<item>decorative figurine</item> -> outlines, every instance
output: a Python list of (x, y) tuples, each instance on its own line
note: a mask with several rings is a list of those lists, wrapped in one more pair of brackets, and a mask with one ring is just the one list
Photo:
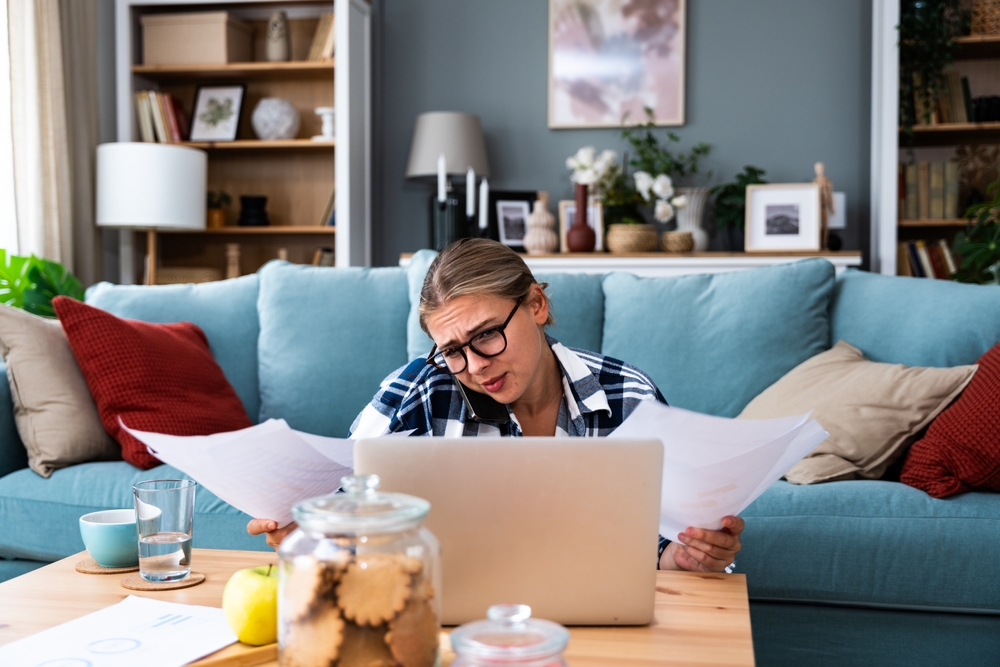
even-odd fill
[(817, 162), (814, 166), (816, 177), (813, 182), (819, 186), (820, 198), (821, 240), (821, 249), (825, 250), (828, 249), (829, 236), (829, 217), (835, 212), (833, 198), (833, 188), (831, 180), (825, 176), (825, 167), (823, 162)]
[(266, 35), (266, 60), (272, 62), (288, 61), (290, 57), (290, 47), (286, 11), (275, 11), (270, 14), (267, 26)]

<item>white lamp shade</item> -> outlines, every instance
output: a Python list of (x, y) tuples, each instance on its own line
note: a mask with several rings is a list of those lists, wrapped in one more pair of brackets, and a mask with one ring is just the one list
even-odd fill
[(190, 229), (204, 229), (206, 224), (207, 156), (204, 151), (186, 147), (152, 143), (120, 142), (99, 145), (97, 149), (97, 225), (115, 227)]
[(486, 149), (479, 117), (473, 114), (456, 112), (430, 112), (419, 115), (416, 119), (406, 173), (407, 178), (429, 177), (437, 174), (439, 156), (445, 155), (447, 174), (464, 176), (470, 167), (480, 176), (489, 177)]

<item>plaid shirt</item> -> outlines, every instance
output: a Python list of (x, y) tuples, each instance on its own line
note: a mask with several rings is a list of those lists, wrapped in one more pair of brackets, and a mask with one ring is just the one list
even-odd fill
[[(412, 430), (414, 436), (428, 435), (449, 437), (502, 436), (521, 437), (522, 431), (514, 413), (508, 405), (509, 422), (478, 421), (470, 417), (466, 406), (450, 375), (418, 358), (388, 376), (371, 402), (353, 422), (350, 437), (354, 439), (377, 437), (389, 433)], [(555, 436), (603, 437), (616, 430), (642, 400), (666, 401), (651, 379), (639, 369), (618, 360), (587, 351), (567, 348), (551, 337), (546, 337), (562, 373), (563, 399), (560, 405)], [(661, 536), (658, 554), (670, 542)]]

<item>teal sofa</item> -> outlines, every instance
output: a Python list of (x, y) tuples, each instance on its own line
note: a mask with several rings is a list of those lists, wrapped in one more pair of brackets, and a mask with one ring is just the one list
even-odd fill
[[(802, 487), (779, 482), (744, 512), (747, 525), (736, 571), (747, 574), (756, 657), (759, 665), (1000, 665), (1000, 494), (970, 493), (942, 501), (892, 481), (852, 481)], [(730, 274), (643, 279), (628, 275), (544, 274), (557, 320), (550, 333), (566, 344), (616, 356), (646, 369), (673, 406), (733, 417), (756, 395), (801, 362), (843, 338), (877, 361), (940, 366), (972, 363), (1000, 339), (1000, 288), (849, 272), (838, 277), (825, 260), (806, 261)], [(250, 277), (196, 286), (129, 287), (100, 284), (88, 290), (87, 302), (123, 317), (159, 322), (192, 321), (204, 328), (214, 354), (254, 420), (282, 417), (295, 429), (342, 437), (387, 373), (429, 350), (431, 343), (416, 323), (416, 299), (432, 253), (419, 252), (408, 268), (326, 269), (272, 262)], [(7, 384), (0, 387), (0, 581), (83, 549), (76, 520), (87, 511), (131, 506), (131, 485), (138, 480), (181, 475), (166, 465), (142, 472), (121, 461), (75, 465), (44, 479), (26, 468), (25, 453), (14, 426)], [(261, 538), (245, 534), (246, 516), (201, 488), (197, 493), (194, 546), (215, 548), (268, 549)]]

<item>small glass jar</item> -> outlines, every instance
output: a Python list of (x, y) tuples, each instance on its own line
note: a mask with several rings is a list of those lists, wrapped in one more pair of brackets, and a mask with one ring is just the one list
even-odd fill
[(402, 665), (406, 667), (432, 667), (437, 663), (440, 625), (440, 544), (421, 524), (431, 505), (425, 500), (404, 494), (379, 492), (377, 475), (343, 477), (344, 492), (307, 500), (292, 508), (298, 528), (282, 542), (279, 552), (279, 664), (283, 667), (326, 667), (362, 665)]
[(489, 607), (487, 620), (476, 621), (459, 627), (450, 634), (450, 641), (457, 658), (451, 667), (488, 667), (498, 665), (529, 667), (567, 667), (562, 655), (569, 641), (569, 632), (562, 626), (554, 622), (531, 618), (531, 609), (528, 605), (504, 604)]

